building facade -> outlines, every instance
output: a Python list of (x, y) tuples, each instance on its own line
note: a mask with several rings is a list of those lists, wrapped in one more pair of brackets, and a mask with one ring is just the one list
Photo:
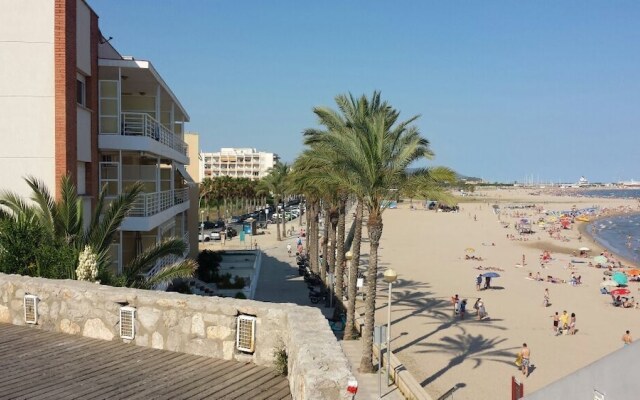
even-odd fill
[(265, 152), (260, 152), (253, 148), (221, 148), (220, 152), (208, 153), (201, 153), (203, 168), (203, 178), (214, 178), (222, 176), (227, 176), (235, 178), (248, 178), (254, 180), (258, 180), (267, 175), (269, 170), (274, 167), (279, 159), (277, 154)]
[[(97, 16), (84, 0), (7, 0), (0, 3), (0, 103), (5, 124), (0, 128), (0, 139), (4, 145), (0, 151), (0, 176), (3, 187), (26, 197), (31, 193), (23, 178), (28, 175), (37, 177), (58, 194), (61, 176), (69, 175), (83, 199), (85, 215), (90, 215), (101, 187), (106, 189), (107, 201), (126, 191), (137, 180), (143, 183), (144, 191), (123, 223), (118, 236), (110, 248), (114, 271), (120, 271), (125, 264), (144, 249), (168, 237), (182, 238), (197, 252), (197, 232), (189, 233), (188, 213), (197, 214), (197, 204), (191, 205), (191, 192), (197, 190), (185, 168), (189, 161), (186, 144), (183, 137), (184, 125), (190, 118), (177, 98), (150, 62), (120, 55), (99, 30)], [(175, 260), (174, 256), (161, 261), (148, 273), (152, 274)]]
[(204, 174), (203, 167), (204, 165), (201, 161), (201, 155), (199, 143), (199, 134), (195, 132), (186, 132), (184, 135), (185, 142), (187, 143), (188, 149), (188, 155), (190, 163), (187, 167), (187, 171), (192, 178), (194, 182), (199, 184)]

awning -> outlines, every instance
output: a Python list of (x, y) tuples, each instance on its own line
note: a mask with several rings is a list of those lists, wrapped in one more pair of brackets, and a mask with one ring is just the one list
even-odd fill
[(174, 163), (176, 170), (188, 183), (194, 183), (194, 181), (193, 179), (182, 164), (178, 164)]

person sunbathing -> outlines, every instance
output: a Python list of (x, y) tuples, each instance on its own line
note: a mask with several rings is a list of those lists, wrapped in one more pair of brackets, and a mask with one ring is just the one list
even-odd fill
[(548, 275), (546, 281), (552, 283), (565, 283), (565, 281), (558, 278), (556, 278), (550, 275)]

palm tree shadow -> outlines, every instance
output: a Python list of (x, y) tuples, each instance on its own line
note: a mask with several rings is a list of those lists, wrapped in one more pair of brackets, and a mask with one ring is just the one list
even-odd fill
[(474, 369), (480, 366), (484, 360), (503, 363), (512, 365), (517, 347), (498, 349), (495, 348), (506, 341), (506, 338), (485, 338), (481, 335), (474, 336), (472, 335), (459, 334), (454, 337), (449, 336), (442, 338), (440, 343), (431, 343), (419, 344), (428, 349), (417, 351), (420, 353), (447, 353), (452, 355), (448, 364), (421, 382), (421, 386), (426, 386), (432, 383), (443, 375), (452, 368), (456, 367), (466, 360), (472, 360), (475, 362)]

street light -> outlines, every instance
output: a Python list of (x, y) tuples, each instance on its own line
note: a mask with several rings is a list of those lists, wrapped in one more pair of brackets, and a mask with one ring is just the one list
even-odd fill
[(392, 286), (393, 282), (395, 282), (397, 278), (397, 273), (393, 269), (389, 268), (384, 272), (383, 277), (384, 281), (389, 284), (388, 293), (388, 308), (387, 331), (387, 342), (386, 346), (387, 350), (387, 373), (388, 383), (389, 385), (390, 369), (390, 358), (391, 354), (390, 347), (390, 336), (391, 314)]
[(202, 210), (200, 211), (201, 221), (200, 229), (201, 231), (201, 236), (200, 241), (203, 242), (204, 242), (204, 210)]

